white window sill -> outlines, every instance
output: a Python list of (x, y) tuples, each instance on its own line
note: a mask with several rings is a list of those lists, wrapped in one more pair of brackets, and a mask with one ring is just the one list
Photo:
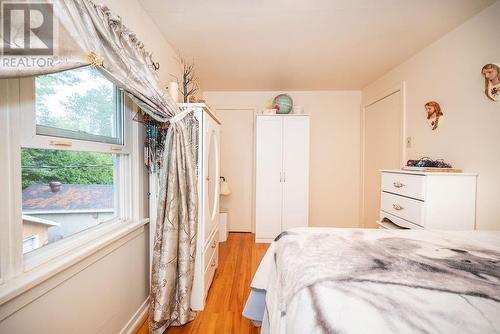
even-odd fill
[[(89, 257), (93, 254), (139, 229), (149, 222), (149, 219), (143, 219), (138, 221), (124, 223), (124, 224), (111, 230), (111, 231), (75, 248), (70, 251), (53, 258), (42, 264), (34, 268), (24, 272), (24, 273), (0, 285), (0, 307), (10, 301), (65, 270)], [(6, 314), (0, 313), (0, 321), (5, 318)]]
[(24, 273), (28, 272), (55, 260), (56, 264), (60, 262), (61, 256), (70, 254), (87, 245), (92, 244), (97, 240), (106, 239), (106, 236), (113, 234), (115, 231), (119, 231), (131, 223), (127, 221), (120, 220), (115, 217), (110, 220), (69, 236), (58, 241), (44, 246), (33, 251), (23, 255), (23, 261)]

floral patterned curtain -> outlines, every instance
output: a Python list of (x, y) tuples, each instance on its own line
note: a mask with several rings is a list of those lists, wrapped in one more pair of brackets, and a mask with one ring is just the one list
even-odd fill
[[(159, 172), (160, 184), (158, 203), (157, 221), (153, 251), (153, 264), (151, 282), (150, 307), (150, 329), (153, 334), (162, 333), (170, 325), (181, 325), (193, 319), (193, 314), (190, 310), (190, 300), (194, 271), (194, 258), (196, 242), (198, 203), (196, 169), (191, 148), (189, 122), (183, 118), (190, 114), (189, 110), (181, 111), (173, 100), (162, 90), (155, 71), (156, 66), (151, 56), (137, 36), (123, 25), (121, 18), (115, 15), (105, 6), (96, 4), (88, 0), (53, 0), (54, 25), (60, 37), (53, 42), (58, 44), (58, 54), (51, 58), (50, 67), (45, 63), (28, 67), (10, 66), (11, 63), (0, 62), (0, 78), (30, 76), (56, 72), (89, 65), (95, 66), (102, 74), (128, 94), (139, 106), (143, 111), (159, 122), (170, 122), (164, 147), (163, 162)], [(34, 59), (30, 56), (19, 56), (19, 58)]]
[(153, 253), (150, 322), (150, 333), (155, 334), (161, 334), (170, 325), (182, 325), (194, 319), (194, 314), (190, 309), (190, 302), (193, 279), (195, 254), (196, 254), (197, 209), (198, 205), (197, 184), (197, 172), (192, 149), (191, 134), (186, 131), (186, 124), (196, 122), (192, 114), (182, 120), (182, 130), (178, 127), (167, 133), (166, 147), (170, 147), (172, 154), (164, 154), (162, 166), (160, 170), (160, 181), (157, 223)]

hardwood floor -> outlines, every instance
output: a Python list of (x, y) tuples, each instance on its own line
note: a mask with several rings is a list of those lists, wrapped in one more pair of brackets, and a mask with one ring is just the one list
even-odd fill
[[(227, 333), (249, 334), (259, 334), (259, 329), (254, 327), (248, 319), (244, 318), (241, 314), (250, 291), (250, 283), (257, 268), (269, 245), (255, 243), (255, 235), (250, 233), (230, 233), (227, 241), (219, 244), (219, 266), (208, 294), (205, 309), (197, 315), (195, 320), (181, 327), (171, 327), (163, 334), (216, 334)], [(148, 334), (147, 323), (145, 321), (135, 334)]]

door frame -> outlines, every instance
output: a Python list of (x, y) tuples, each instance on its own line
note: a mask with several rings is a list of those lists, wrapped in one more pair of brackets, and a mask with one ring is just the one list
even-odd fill
[[(251, 181), (252, 185), (251, 204), (251, 218), (250, 216), (251, 224), (251, 233), (255, 233), (255, 179), (256, 175), (255, 166), (255, 159), (256, 151), (255, 147), (256, 141), (256, 134), (255, 136), (256, 128), (255, 124), (256, 122), (256, 116), (258, 113), (256, 107), (231, 107), (226, 106), (222, 107), (214, 107), (213, 109), (217, 115), (217, 111), (251, 111), (253, 115), (252, 118), (253, 119), (252, 124), (252, 177)], [(222, 165), (222, 158), (221, 160), (221, 167)], [(222, 130), (222, 124), (221, 126), (221, 132)]]
[(390, 96), (399, 92), (401, 93), (401, 97), (400, 101), (401, 107), (401, 120), (400, 147), (400, 162), (402, 167), (406, 162), (407, 151), (406, 138), (407, 133), (406, 124), (406, 118), (407, 114), (406, 105), (406, 82), (403, 81), (398, 84), (384, 90), (368, 99), (362, 106), (361, 125), (361, 148), (360, 157), (361, 163), (360, 174), (360, 211), (358, 227), (364, 227), (363, 224), (365, 216), (365, 196), (364, 189), (365, 181), (364, 177), (365, 173), (365, 121), (366, 112), (367, 108), (380, 101)]

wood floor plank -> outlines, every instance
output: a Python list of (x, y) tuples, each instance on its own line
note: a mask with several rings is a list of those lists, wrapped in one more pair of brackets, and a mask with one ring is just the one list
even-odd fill
[[(228, 241), (219, 244), (219, 266), (215, 274), (213, 282), (208, 294), (205, 309), (197, 314), (196, 319), (190, 323), (180, 327), (172, 327), (166, 330), (164, 334), (228, 334), (232, 333), (245, 334), (259, 334), (259, 329), (253, 326), (250, 321), (241, 315), (250, 291), (250, 283), (257, 268), (269, 245), (255, 243), (255, 235), (251, 233), (229, 233)], [(148, 333), (147, 321), (139, 327), (135, 334), (143, 334)]]

